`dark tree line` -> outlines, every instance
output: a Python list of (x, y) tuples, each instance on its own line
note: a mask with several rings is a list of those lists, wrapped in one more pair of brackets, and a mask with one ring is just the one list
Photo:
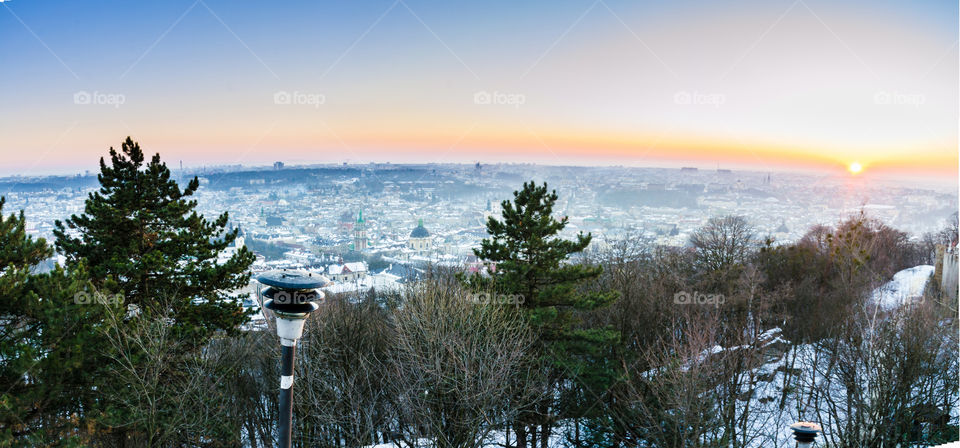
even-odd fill
[(30, 267), (53, 252), (46, 242), (24, 236), (22, 215), (5, 220), (0, 237), (3, 270), (2, 307), (3, 332), (0, 341), (0, 375), (4, 377), (0, 424), (4, 444), (44, 445), (55, 442), (66, 445), (141, 446), (200, 445), (238, 433), (239, 428), (228, 420), (216, 421), (216, 396), (221, 393), (220, 372), (209, 346), (215, 338), (233, 335), (248, 318), (238, 298), (228, 293), (247, 285), (253, 254), (243, 249), (224, 263), (217, 263), (217, 255), (236, 238), (236, 231), (226, 231), (227, 213), (210, 222), (195, 212), (196, 202), (190, 198), (200, 186), (196, 177), (182, 191), (157, 154), (147, 161), (138, 144), (127, 138), (120, 151), (110, 148), (110, 162), (100, 159), (99, 190), (89, 195), (83, 212), (55, 225), (56, 249), (67, 258), (67, 264), (46, 275), (30, 275)]

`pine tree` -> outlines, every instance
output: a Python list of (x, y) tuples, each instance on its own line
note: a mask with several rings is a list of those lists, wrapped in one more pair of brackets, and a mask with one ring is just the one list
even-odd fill
[(0, 197), (0, 329), (0, 445), (49, 446), (55, 443), (66, 445), (80, 441), (78, 414), (92, 398), (91, 384), (96, 370), (104, 363), (95, 324), (109, 304), (92, 291), (80, 264), (70, 273), (57, 266), (47, 273), (35, 274), (36, 267), (54, 253), (44, 239), (35, 239), (25, 233), (24, 211), (4, 219), (2, 212), (5, 199)]
[(247, 286), (249, 278), (247, 271), (255, 256), (244, 248), (224, 263), (218, 265), (216, 256), (237, 238), (238, 230), (227, 231), (228, 215), (225, 211), (215, 220), (209, 221), (195, 211), (197, 202), (188, 198), (199, 189), (199, 181), (195, 176), (182, 191), (157, 153), (146, 163), (139, 145), (128, 136), (119, 152), (110, 147), (110, 165), (100, 158), (99, 191), (91, 193), (86, 201), (84, 215), (74, 215), (64, 223), (57, 221), (55, 232), (57, 249), (67, 258), (69, 264), (86, 263), (93, 283), (99, 287), (109, 281), (115, 282), (124, 295), (125, 303), (136, 306), (141, 312), (156, 315), (172, 314), (175, 327), (182, 336), (201, 344), (217, 330), (233, 330), (247, 319), (239, 300), (228, 292)]
[(538, 336), (540, 354), (552, 367), (544, 381), (549, 385), (543, 396), (550, 397), (540, 403), (524, 421), (514, 425), (520, 438), (531, 429), (531, 441), (538, 436), (544, 447), (552, 424), (548, 415), (557, 413), (551, 400), (561, 380), (570, 379), (592, 389), (612, 379), (612, 370), (606, 367), (602, 354), (618, 337), (615, 331), (607, 328), (582, 328), (576, 314), (591, 311), (607, 306), (618, 298), (615, 292), (584, 293), (578, 286), (601, 275), (602, 267), (568, 262), (571, 256), (581, 252), (590, 244), (592, 235), (579, 233), (574, 240), (566, 240), (558, 236), (568, 223), (568, 217), (553, 218), (553, 208), (558, 198), (556, 191), (549, 191), (545, 182), (541, 187), (530, 181), (519, 191), (515, 191), (513, 201), (502, 201), (502, 221), (491, 217), (486, 224), (490, 238), (482, 240), (480, 248), (474, 250), (475, 256), (493, 265), (491, 269), (465, 279), (470, 287), (512, 297), (522, 297), (520, 308)]

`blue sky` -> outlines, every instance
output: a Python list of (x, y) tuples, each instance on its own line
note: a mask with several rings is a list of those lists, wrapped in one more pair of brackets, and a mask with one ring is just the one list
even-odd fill
[[(918, 161), (910, 170), (943, 170), (944, 161), (956, 164), (957, 120), (957, 2), (835, 2), (806, 0), (635, 2), (608, 0), (545, 2), (430, 2), (413, 0), (356, 2), (99, 1), (61, 2), (15, 0), (0, 3), (0, 55), (6, 80), (0, 87), (0, 148), (8, 162), (0, 174), (69, 171), (92, 167), (107, 148), (129, 135), (166, 157), (194, 165), (222, 163), (264, 164), (276, 158), (305, 162), (384, 160), (511, 161), (654, 164), (716, 161), (761, 165), (842, 165), (857, 159), (877, 168), (904, 165), (905, 154)], [(323, 99), (323, 104), (282, 107), (273, 98), (279, 91)], [(523, 97), (523, 104), (474, 104), (478, 91)], [(75, 94), (94, 94), (92, 104), (76, 104)]]

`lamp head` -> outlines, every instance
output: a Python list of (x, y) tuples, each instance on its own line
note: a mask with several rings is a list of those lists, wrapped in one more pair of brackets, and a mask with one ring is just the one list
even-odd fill
[(811, 422), (798, 422), (790, 425), (790, 428), (793, 432), (794, 437), (800, 447), (809, 447), (816, 438), (819, 433), (823, 431), (819, 424)]
[(258, 281), (263, 284), (269, 286), (262, 294), (266, 300), (264, 307), (273, 311), (276, 316), (277, 332), (282, 344), (292, 346), (302, 335), (305, 320), (309, 314), (319, 308), (318, 302), (323, 301), (324, 293), (315, 289), (332, 284), (327, 278), (320, 275), (299, 271), (271, 271), (258, 276)]

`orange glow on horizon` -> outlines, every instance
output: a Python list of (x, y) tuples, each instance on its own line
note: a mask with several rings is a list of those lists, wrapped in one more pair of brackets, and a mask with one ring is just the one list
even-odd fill
[(868, 166), (875, 173), (957, 177), (957, 155), (937, 151), (920, 156), (924, 151), (915, 151), (913, 156), (903, 156), (903, 151), (890, 148), (843, 150), (836, 148), (812, 148), (730, 138), (713, 138), (706, 136), (677, 136), (652, 133), (620, 134), (609, 132), (598, 135), (591, 133), (553, 132), (529, 128), (513, 132), (502, 129), (482, 129), (478, 126), (466, 129), (438, 128), (429, 134), (407, 131), (402, 133), (382, 132), (339, 132), (335, 135), (319, 130), (306, 141), (288, 136), (275, 139), (268, 138), (259, 146), (269, 148), (276, 144), (289, 148), (298, 148), (297, 153), (306, 158), (324, 159), (338, 153), (353, 159), (369, 158), (389, 161), (410, 153), (434, 162), (460, 162), (474, 160), (494, 161), (504, 158), (527, 156), (545, 164), (560, 164), (578, 161), (589, 164), (615, 164), (642, 165), (646, 162), (688, 164), (705, 168), (716, 166), (749, 166), (758, 169), (788, 170), (792, 169), (863, 174)]
[[(348, 122), (315, 123), (311, 128), (282, 122), (273, 127), (237, 127), (236, 132), (226, 135), (221, 133), (185, 134), (146, 133), (131, 135), (150, 153), (158, 152), (168, 164), (182, 159), (186, 165), (233, 164), (258, 165), (281, 159), (293, 164), (309, 163), (376, 162), (410, 163), (531, 162), (549, 165), (573, 164), (647, 166), (695, 166), (706, 170), (714, 167), (771, 171), (814, 171), (838, 175), (936, 177), (957, 178), (958, 153), (935, 144), (905, 148), (843, 148), (821, 145), (741, 139), (733, 135), (706, 135), (650, 130), (624, 131), (588, 129), (559, 129), (542, 123), (480, 124), (468, 126), (452, 120), (436, 123), (432, 129), (387, 123), (373, 129)], [(94, 164), (112, 146), (116, 147), (124, 135), (111, 140), (85, 144), (71, 155), (80, 163)]]

